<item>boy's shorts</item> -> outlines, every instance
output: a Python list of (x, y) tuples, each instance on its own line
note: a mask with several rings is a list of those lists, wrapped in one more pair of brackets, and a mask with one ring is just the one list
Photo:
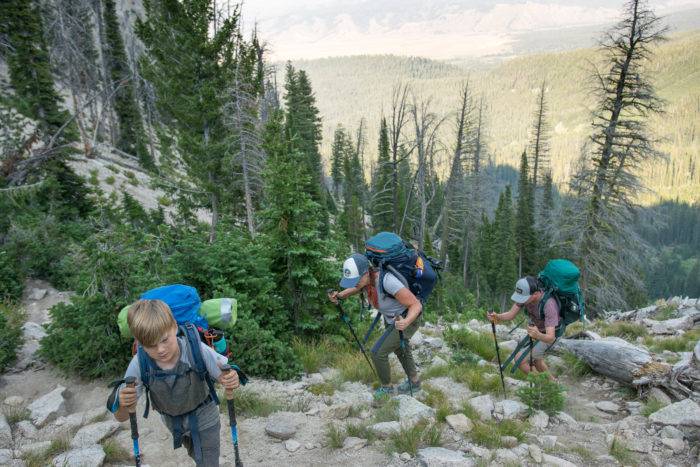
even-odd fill
[[(535, 360), (540, 360), (544, 358), (545, 352), (550, 350), (550, 346), (554, 345), (546, 343), (539, 341), (537, 341), (534, 346), (532, 352), (532, 358)], [(529, 358), (529, 356), (525, 358)]]

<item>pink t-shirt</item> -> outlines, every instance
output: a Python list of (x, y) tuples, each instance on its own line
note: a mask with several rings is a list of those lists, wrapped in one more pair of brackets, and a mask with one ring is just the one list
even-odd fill
[(544, 320), (540, 320), (539, 307), (539, 302), (537, 302), (525, 305), (531, 322), (538, 328), (540, 332), (545, 333), (547, 327), (556, 327), (559, 323), (559, 308), (555, 299), (553, 298), (549, 298), (544, 307)]

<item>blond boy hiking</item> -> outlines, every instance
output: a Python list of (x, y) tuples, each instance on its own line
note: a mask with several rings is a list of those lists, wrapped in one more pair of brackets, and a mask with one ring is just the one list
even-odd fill
[[(129, 419), (129, 412), (134, 410), (138, 398), (146, 389), (147, 395), (145, 418), (151, 403), (173, 435), (174, 449), (184, 445), (197, 466), (218, 466), (220, 451), (220, 425), (218, 405), (212, 383), (217, 380), (227, 391), (239, 387), (239, 379), (235, 370), (223, 374), (220, 368), (228, 360), (200, 341), (198, 349), (193, 349), (188, 338), (178, 334), (179, 328), (167, 304), (159, 300), (138, 300), (128, 311), (128, 326), (139, 345), (139, 350), (130, 362), (124, 377), (136, 377), (136, 387), (120, 386), (115, 397), (119, 406), (113, 410), (116, 420), (123, 422)], [(200, 355), (205, 367), (201, 373), (197, 371), (197, 351)]]

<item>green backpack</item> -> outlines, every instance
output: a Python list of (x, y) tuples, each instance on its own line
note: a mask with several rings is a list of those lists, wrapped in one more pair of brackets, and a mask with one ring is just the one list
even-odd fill
[(579, 285), (580, 271), (574, 263), (565, 259), (555, 259), (549, 261), (544, 268), (538, 275), (538, 279), (542, 285), (544, 294), (539, 306), (540, 319), (544, 320), (544, 306), (550, 297), (554, 298), (559, 306), (560, 320), (556, 330), (556, 337), (561, 336), (568, 325), (577, 321), (583, 321), (585, 314), (585, 305), (582, 293)]

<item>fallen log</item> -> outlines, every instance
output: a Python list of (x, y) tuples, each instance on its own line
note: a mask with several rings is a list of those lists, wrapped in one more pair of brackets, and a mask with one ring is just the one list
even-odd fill
[(564, 339), (560, 340), (561, 347), (585, 362), (597, 373), (636, 388), (643, 393), (651, 387), (661, 387), (677, 399), (688, 398), (695, 388), (700, 387), (700, 357), (696, 358), (700, 353), (700, 342), (696, 347), (695, 352), (689, 355), (673, 367), (666, 363), (658, 360), (647, 350), (616, 337), (596, 338), (591, 339), (589, 335), (582, 335), (580, 339)]

